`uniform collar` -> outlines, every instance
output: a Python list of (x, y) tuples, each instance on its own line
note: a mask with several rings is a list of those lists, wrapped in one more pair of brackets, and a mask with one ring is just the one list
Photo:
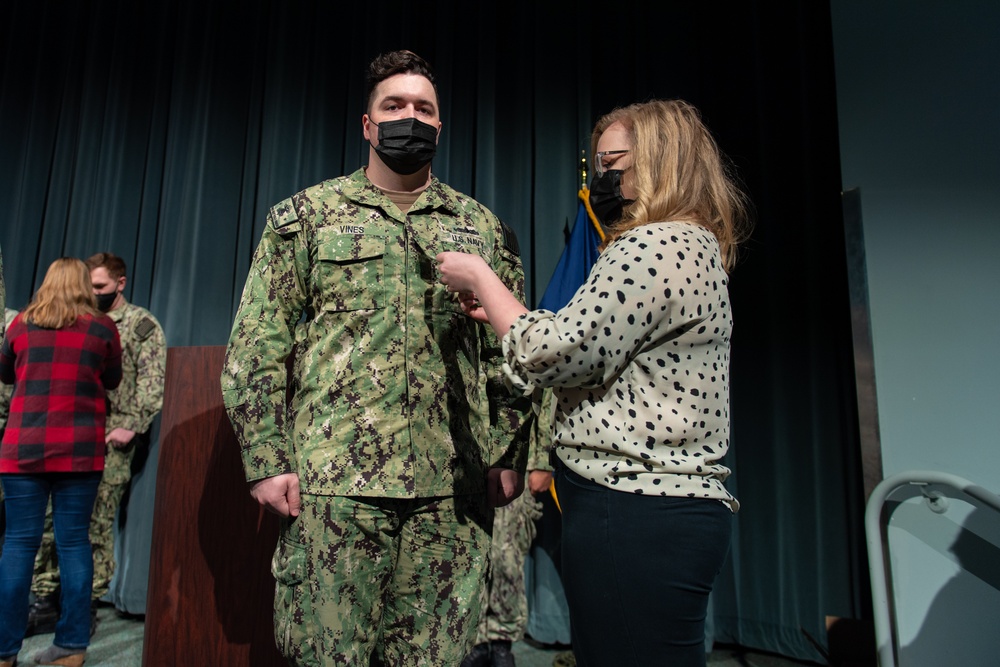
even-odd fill
[(122, 294), (122, 301), (120, 306), (106, 313), (116, 324), (121, 322), (124, 316), (129, 303)]
[[(367, 206), (380, 208), (384, 212), (391, 217), (397, 218), (398, 210), (388, 197), (376, 186), (369, 180), (362, 167), (348, 177), (343, 188), (344, 196), (357, 203)], [(446, 213), (454, 216), (460, 214), (460, 210), (455, 192), (431, 174), (430, 183), (410, 208), (409, 213), (423, 213), (441, 209)]]

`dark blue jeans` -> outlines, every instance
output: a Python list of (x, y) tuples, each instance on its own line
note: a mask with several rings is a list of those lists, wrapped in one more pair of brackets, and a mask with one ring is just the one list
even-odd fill
[(41, 542), (46, 505), (51, 494), (53, 511), (53, 525), (60, 570), (61, 594), (61, 614), (55, 630), (54, 644), (66, 648), (87, 648), (90, 638), (90, 615), (93, 563), (89, 534), (89, 524), (102, 472), (82, 473), (4, 474), (0, 478), (3, 487), (6, 516), (6, 529), (0, 567), (0, 657), (16, 654), (21, 648), (27, 623), (29, 594), (35, 556)]
[(562, 510), (562, 577), (570, 613), (572, 647), (579, 667), (607, 667), (612, 665), (698, 667), (706, 665), (704, 638), (708, 598), (729, 549), (733, 514), (725, 503), (715, 500), (651, 496), (613, 490), (585, 479), (563, 468), (557, 474), (557, 490)]

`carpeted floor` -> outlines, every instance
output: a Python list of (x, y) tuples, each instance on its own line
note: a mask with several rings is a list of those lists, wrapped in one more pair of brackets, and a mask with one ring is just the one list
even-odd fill
[[(119, 617), (113, 608), (103, 605), (98, 612), (99, 625), (87, 652), (86, 667), (140, 667), (142, 663), (144, 624), (143, 619), (124, 619)], [(796, 661), (788, 658), (745, 650), (738, 647), (719, 647), (708, 656), (708, 667), (796, 667), (815, 664)], [(556, 656), (566, 651), (566, 647), (548, 647), (525, 641), (514, 644), (513, 651), (518, 667), (551, 667)], [(26, 639), (19, 657), (19, 664), (32, 665), (33, 654), (51, 645), (53, 634), (45, 634)]]

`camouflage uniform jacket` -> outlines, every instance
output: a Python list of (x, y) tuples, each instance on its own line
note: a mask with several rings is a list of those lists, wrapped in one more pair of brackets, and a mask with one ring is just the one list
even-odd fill
[[(9, 413), (9, 409), (13, 391), (13, 384), (7, 384), (0, 382), (0, 436), (2, 436)], [(6, 309), (3, 323), (5, 331), (9, 327), (14, 318), (19, 312), (12, 309)], [(1, 343), (3, 338), (0, 338)]]
[(166, 355), (166, 339), (161, 325), (149, 311), (127, 302), (107, 313), (117, 326), (122, 348), (122, 381), (116, 389), (108, 392), (110, 408), (106, 427), (107, 433), (116, 428), (123, 428), (141, 434), (149, 430), (155, 417), (162, 408), (165, 377)]
[[(2, 252), (0, 252), (0, 307), (5, 307), (6, 299), (4, 278), (3, 275), (3, 265)], [(0, 328), (0, 343), (2, 343), (4, 338), (4, 333), (6, 329), (6, 325), (2, 328)]]
[[(435, 255), (448, 250), (479, 253), (515, 294), (523, 299), (523, 272), (514, 235), (484, 206), (433, 178), (405, 215), (359, 170), (352, 175), (324, 181), (272, 207), (249, 274), (230, 338), (222, 378), (223, 400), (241, 445), (246, 477), (251, 481), (296, 471), (303, 493), (405, 498), (482, 493), (488, 466), (512, 467), (524, 472), (528, 441), (512, 398), (503, 383), (499, 342), (492, 330), (463, 314), (455, 297), (439, 283)], [(286, 359), (292, 354), (290, 374), (286, 379)]]

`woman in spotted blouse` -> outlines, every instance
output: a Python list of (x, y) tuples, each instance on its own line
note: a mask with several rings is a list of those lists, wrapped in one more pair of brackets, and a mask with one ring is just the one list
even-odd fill
[(727, 171), (725, 160), (694, 107), (681, 100), (656, 100), (617, 109), (598, 120), (592, 136), (594, 174), (589, 201), (606, 234), (602, 250), (586, 282), (560, 312), (526, 310), (477, 256), (448, 252), (437, 256), (442, 282), (458, 295), (467, 315), (490, 324), (502, 336), (509, 384), (527, 394), (552, 386), (557, 405), (553, 426), (553, 446), (558, 460), (557, 487), (563, 512), (563, 580), (570, 611), (573, 650), (579, 665), (705, 665), (704, 628), (709, 594), (730, 546), (732, 515), (740, 506), (723, 484), (730, 472), (721, 460), (730, 446), (729, 381), (731, 317), (727, 277), (747, 224), (747, 200)]

